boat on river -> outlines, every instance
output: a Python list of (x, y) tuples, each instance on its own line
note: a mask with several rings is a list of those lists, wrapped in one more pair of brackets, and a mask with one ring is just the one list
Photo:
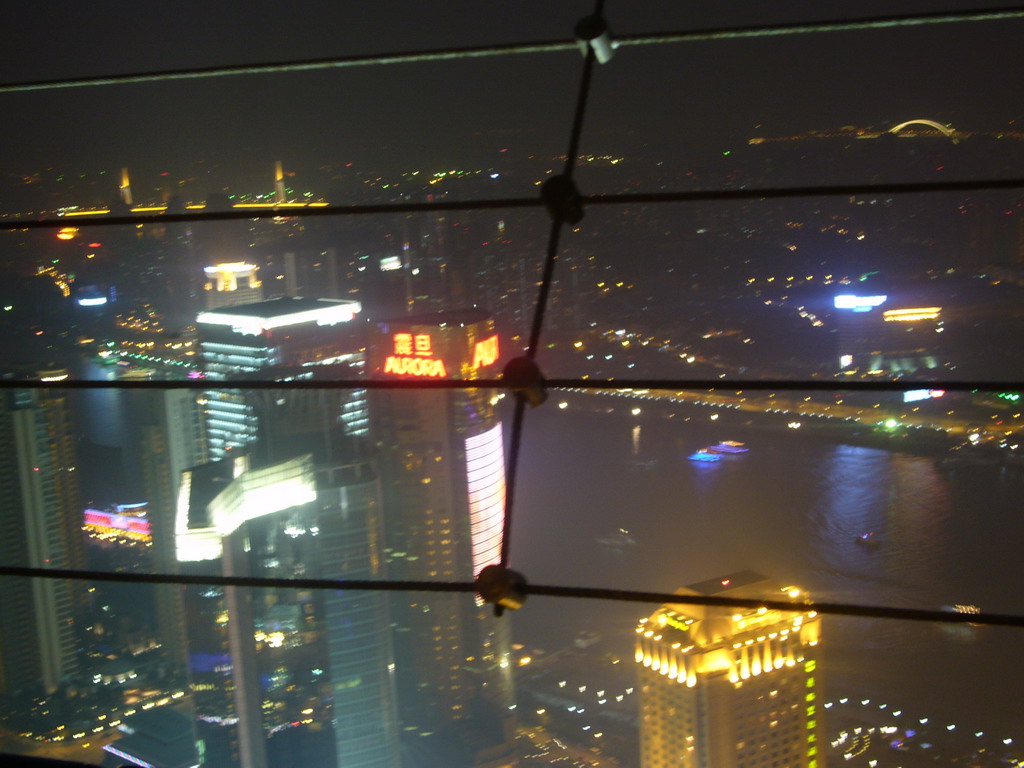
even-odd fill
[(703, 463), (711, 463), (721, 461), (722, 456), (716, 453), (711, 452), (709, 448), (702, 448), (697, 451), (687, 456), (686, 458), (691, 461)]
[(744, 443), (736, 441), (724, 441), (716, 445), (704, 449), (712, 453), (723, 454), (740, 454), (750, 451)]
[(598, 538), (597, 542), (605, 546), (617, 548), (632, 546), (637, 544), (636, 539), (630, 535), (628, 529), (620, 528), (616, 531), (608, 536)]

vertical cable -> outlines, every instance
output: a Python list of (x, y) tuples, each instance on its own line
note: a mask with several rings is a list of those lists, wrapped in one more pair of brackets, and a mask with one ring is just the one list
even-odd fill
[[(526, 352), (527, 358), (533, 362), (536, 358), (552, 282), (564, 217), (561, 212), (554, 212), (545, 260)], [(516, 484), (525, 412), (525, 397), (517, 394), (511, 429), (504, 516), (501, 545), (500, 565), (508, 567), (514, 495)], [(563, 176), (570, 180), (576, 164), (582, 128), (585, 117), (595, 57), (593, 48), (588, 46), (584, 62), (569, 139)], [(596, 0), (594, 14), (598, 15), (603, 11), (604, 0)]]

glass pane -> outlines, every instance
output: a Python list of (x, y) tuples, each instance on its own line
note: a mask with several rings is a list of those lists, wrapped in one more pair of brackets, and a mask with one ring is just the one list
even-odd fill
[(951, 195), (873, 196), (737, 203), (595, 206), (563, 240), (541, 356), (542, 366), (550, 376), (587, 376), (598, 378), (806, 379), (860, 381), (896, 378), (925, 381), (1016, 380), (1024, 370), (1016, 338), (1021, 329), (1015, 308), (1021, 299), (1013, 265), (1019, 233), (1010, 193), (972, 193), (970, 202)]
[[(595, 70), (581, 152), (580, 187), (590, 193), (816, 185), (961, 179), (1012, 176), (1022, 149), (1013, 99), (1021, 84), (1019, 73), (1003, 74), (998, 62), (1001, 51), (1010, 51), (1024, 21), (1010, 20), (762, 36), (619, 47), (611, 61)], [(797, 10), (740, 8), (738, 18), (678, 19), (676, 29), (711, 29), (810, 19), (782, 17)], [(921, 12), (925, 4), (859, 6), (845, 18)], [(921, 67), (914, 64), (919, 52), (945, 50), (950, 54)], [(657, 17), (646, 17), (647, 29), (667, 29)], [(949, 82), (964, 83), (964, 92), (952, 97)], [(611, 7), (607, 13), (613, 32), (621, 28)], [(636, 30), (639, 15), (623, 21)], [(947, 10), (931, 2), (927, 11)]]
[[(873, 423), (877, 409), (861, 405), (864, 422), (825, 418), (822, 401), (805, 403), (800, 393), (778, 393), (779, 407), (764, 412), (765, 393), (704, 395), (700, 402), (657, 399), (657, 394), (554, 393), (545, 408), (527, 413), (511, 550), (513, 562), (532, 582), (661, 591), (698, 580), (708, 572), (748, 568), (799, 584), (823, 600), (929, 608), (971, 603), (993, 612), (1018, 612), (1024, 600), (1013, 574), (1014, 509), (1020, 500), (1019, 450), (1001, 446), (993, 430), (950, 433)], [(854, 407), (845, 402), (831, 406), (843, 413)], [(945, 398), (922, 401), (922, 411)]]
[[(385, 368), (398, 333), (422, 336), (459, 320), (464, 309), (490, 318), (501, 344), (492, 353), (508, 360), (521, 345), (532, 317), (550, 220), (541, 210), (496, 210), (322, 219), (198, 223), (172, 237), (164, 227), (133, 230), (121, 227), (81, 228), (63, 240), (46, 231), (17, 233), (6, 257), (13, 263), (32, 266), (33, 275), (13, 278), (3, 289), (6, 311), (0, 312), (0, 333), (6, 345), (8, 377), (53, 380), (63, 377), (111, 380), (249, 379), (254, 380), (332, 380), (401, 375)], [(461, 356), (474, 353), (461, 348), (446, 363), (445, 376), (464, 378), (484, 371), (480, 364), (460, 373)], [(497, 356), (488, 363), (491, 378), (500, 370)], [(431, 357), (424, 347), (401, 357)], [(426, 374), (441, 374), (435, 365)]]
[[(700, 595), (779, 599), (779, 581), (748, 570), (724, 573), (679, 587), (675, 603), (644, 604), (532, 597), (522, 610), (497, 619), (467, 595), (306, 590), (190, 588), (90, 582), (72, 585), (75, 620), (71, 653), (61, 658), (59, 687), (23, 675), (47, 652), (36, 633), (10, 634), (22, 618), (5, 620), (5, 662), (16, 656), (24, 667), (4, 680), (21, 686), (2, 698), (4, 752), (108, 764), (115, 758), (157, 764), (286, 766), (300, 759), (327, 765), (476, 765), (656, 764), (673, 754), (811, 763), (928, 762), (1000, 765), (1020, 760), (1020, 733), (1013, 695), (1021, 682), (1017, 668), (1005, 665), (1019, 632), (975, 625), (839, 618), (797, 610), (708, 609), (685, 602)], [(4, 577), (5, 608), (25, 600), (25, 592), (51, 593), (64, 583)], [(450, 645), (432, 642), (438, 625), (458, 631)], [(62, 613), (35, 615), (44, 624)]]

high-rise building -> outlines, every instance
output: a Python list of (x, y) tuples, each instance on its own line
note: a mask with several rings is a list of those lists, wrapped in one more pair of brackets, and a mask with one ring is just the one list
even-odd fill
[[(333, 703), (332, 719), (339, 768), (396, 768), (400, 765), (395, 683), (395, 670), (387, 597), (381, 592), (341, 590), (324, 594), (328, 662)], [(321, 578), (372, 580), (384, 578), (382, 508), (379, 481), (370, 463), (343, 464), (318, 458), (316, 467), (319, 510), (319, 552)]]
[[(499, 558), (505, 486), (501, 424), (494, 407), (498, 401), (490, 390), (407, 389), (396, 396), (387, 392), (373, 392), (371, 411), (383, 490), (388, 577), (395, 579), (465, 581)], [(479, 765), (478, 753), (508, 741), (509, 708), (513, 703), (509, 664), (508, 618), (498, 619), (467, 595), (403, 596), (392, 601), (400, 713), (404, 733), (415, 735), (444, 732), (449, 743), (462, 743), (464, 754), (451, 757), (451, 764)], [(490, 314), (476, 309), (414, 315), (378, 324), (369, 346), (373, 375), (385, 378), (441, 378), (472, 379), (494, 376), (499, 356), (498, 339)]]
[[(200, 313), (197, 322), (204, 372), (208, 378), (222, 380), (265, 372), (273, 366), (309, 367), (341, 363), (360, 365), (364, 359), (360, 334), (349, 326), (362, 308), (358, 302), (317, 299), (279, 298), (257, 303), (233, 306), (228, 309)], [(253, 405), (240, 390), (217, 390), (206, 393), (206, 425), (210, 457), (215, 459), (256, 442), (258, 424)]]
[[(636, 658), (641, 692), (641, 768), (771, 768), (779, 766), (822, 768), (826, 744), (820, 700), (821, 676), (819, 652), (820, 619), (815, 612), (801, 611), (797, 601), (792, 612), (764, 608), (736, 609), (678, 603), (663, 605), (637, 626)], [(780, 585), (755, 572), (743, 571), (678, 589), (675, 594), (773, 600), (801, 597), (797, 589)]]
[[(84, 569), (84, 536), (81, 530), (82, 512), (77, 476), (75, 437), (67, 394), (53, 390), (9, 390), (0, 395), (0, 563), (38, 568)], [(0, 693), (53, 692), (79, 670), (75, 620), (82, 603), (84, 584), (52, 579), (11, 579), (0, 593)]]
[[(203, 463), (206, 459), (206, 441), (199, 393), (187, 390), (165, 390), (161, 391), (134, 391), (125, 393), (128, 414), (134, 427), (130, 437), (136, 442), (132, 453), (138, 457), (138, 473), (141, 478), (143, 496), (147, 500), (153, 547), (153, 565), (158, 573), (178, 573), (178, 566), (175, 551), (175, 520), (181, 476), (186, 469)], [(164, 587), (155, 589), (154, 595), (157, 615), (157, 634), (164, 655), (175, 679), (185, 680), (188, 674), (187, 644), (182, 590)]]
[(205, 309), (210, 310), (225, 307), (263, 302), (263, 286), (258, 276), (258, 266), (242, 262), (224, 262), (205, 267), (206, 281), (204, 285)]

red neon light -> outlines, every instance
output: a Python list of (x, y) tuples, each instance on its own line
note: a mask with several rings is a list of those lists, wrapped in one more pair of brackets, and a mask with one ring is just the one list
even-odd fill
[(394, 342), (394, 354), (397, 356), (414, 355), (428, 357), (433, 356), (431, 336), (427, 334), (396, 333), (393, 338)]
[(475, 369), (493, 364), (499, 357), (498, 339), (497, 334), (481, 341), (477, 342), (474, 348), (474, 355), (472, 364), (472, 368)]

